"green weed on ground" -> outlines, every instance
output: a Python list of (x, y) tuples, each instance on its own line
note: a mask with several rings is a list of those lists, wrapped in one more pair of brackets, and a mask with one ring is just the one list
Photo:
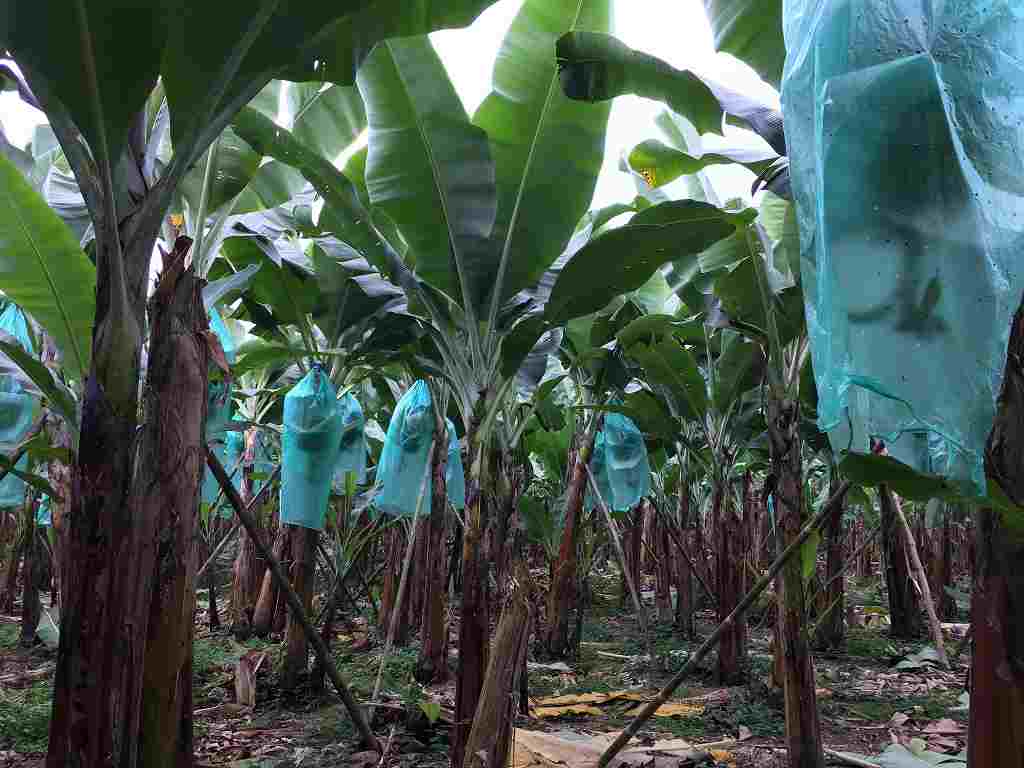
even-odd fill
[(20, 753), (35, 752), (45, 752), (47, 747), (52, 697), (52, 684), (48, 679), (23, 689), (0, 689), (0, 748), (8, 748)]
[(192, 661), (194, 678), (205, 678), (227, 666), (232, 665), (247, 651), (267, 649), (272, 655), (279, 648), (281, 644), (273, 644), (258, 638), (252, 638), (244, 642), (238, 642), (232, 636), (211, 636), (196, 638), (193, 644), (193, 657)]
[(846, 648), (848, 656), (861, 657), (880, 662), (884, 662), (890, 658), (899, 654), (899, 650), (895, 643), (884, 632), (867, 630), (849, 630), (847, 637), (847, 644)]
[(850, 699), (831, 702), (824, 708), (827, 714), (853, 715), (869, 721), (882, 723), (890, 721), (897, 712), (904, 713), (915, 719), (924, 720), (935, 720), (943, 718), (963, 719), (966, 713), (953, 711), (958, 703), (958, 693), (954, 691), (933, 692), (930, 696), (913, 696), (907, 697)]
[(15, 648), (20, 636), (20, 630), (18, 625), (4, 623), (0, 625), (0, 649), (5, 650)]

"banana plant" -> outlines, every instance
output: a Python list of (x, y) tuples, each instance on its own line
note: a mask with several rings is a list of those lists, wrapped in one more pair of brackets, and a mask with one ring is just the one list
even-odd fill
[[(66, 3), (17, 1), (9, 4), (0, 22), (0, 47), (10, 52), (27, 79), (20, 92), (42, 106), (67, 158), (92, 217), (95, 232), (96, 296), (91, 352), (77, 351), (85, 382), (79, 460), (80, 483), (70, 505), (73, 519), (91, 522), (72, 531), (68, 552), (72, 562), (92, 562), (73, 586), (61, 633), (68, 640), (58, 668), (51, 762), (73, 762), (81, 754), (90, 765), (111, 757), (117, 764), (132, 765), (144, 754), (147, 766), (173, 761), (176, 727), (139, 727), (137, 695), (141, 669), (110, 658), (121, 645), (112, 639), (124, 624), (118, 611), (108, 611), (106, 603), (135, 604), (110, 597), (110, 584), (134, 589), (140, 581), (131, 574), (115, 579), (116, 567), (135, 568), (135, 560), (120, 549), (124, 516), (133, 479), (141, 350), (146, 326), (145, 308), (150, 261), (158, 235), (181, 182), (239, 110), (276, 77), (351, 85), (359, 64), (377, 41), (396, 34), (418, 34), (471, 22), (491, 0), (441, 0), (413, 6), (393, 0), (297, 6), (268, 2), (255, 9), (244, 3), (157, 2), (131, 8), (110, 0)], [(154, 184), (146, 181), (146, 105), (159, 81), (167, 97), (173, 155)], [(116, 669), (110, 687), (84, 684), (86, 669)], [(361, 712), (351, 712), (367, 744), (377, 744)], [(154, 718), (174, 717), (174, 707), (148, 707)], [(141, 635), (149, 622), (142, 614), (128, 622)], [(71, 717), (70, 712), (87, 712), (91, 726)], [(150, 599), (143, 594), (138, 609), (143, 615)], [(81, 642), (82, 627), (90, 628), (90, 642)], [(107, 542), (99, 553), (87, 542)], [(145, 647), (140, 635), (131, 647)]]
[[(677, 174), (713, 163), (739, 163), (758, 173), (754, 189), (762, 185), (782, 196), (789, 197), (789, 174), (782, 114), (776, 103), (760, 95), (748, 94), (689, 70), (678, 70), (660, 59), (630, 48), (611, 35), (573, 31), (559, 39), (556, 53), (562, 73), (563, 89), (570, 98), (593, 102), (601, 102), (626, 94), (635, 94), (662, 101), (675, 113), (691, 122), (699, 133), (723, 133), (723, 119), (751, 130), (763, 139), (773, 153), (732, 150), (705, 155), (653, 145), (645, 147), (645, 154), (657, 153), (675, 166)], [(749, 0), (715, 0), (719, 36), (730, 36), (728, 12), (722, 5), (750, 5)], [(767, 9), (778, 5), (773, 0), (764, 4)], [(738, 41), (725, 39), (718, 42), (735, 45)], [(732, 13), (746, 13), (736, 8)]]

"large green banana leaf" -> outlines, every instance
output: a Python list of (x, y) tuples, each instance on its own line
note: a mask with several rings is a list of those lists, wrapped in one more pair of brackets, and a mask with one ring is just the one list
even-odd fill
[(328, 160), (298, 141), (292, 133), (277, 125), (263, 114), (251, 108), (245, 108), (236, 115), (233, 125), (234, 130), (262, 154), (289, 165), (300, 171), (324, 199), (325, 203), (320, 220), (321, 226), (354, 248), (380, 270), (387, 271), (391, 268), (388, 244), (381, 239), (373, 226), (353, 183)]
[(257, 4), (241, 0), (154, 0), (144, 3), (121, 0), (10, 0), (0, 12), (0, 48), (7, 48), (27, 71), (31, 82), (65, 107), (95, 153), (117, 160), (132, 123), (160, 75), (170, 104), (172, 139), (188, 165), (231, 117), (275, 76), (351, 84), (358, 66), (378, 41), (394, 36), (425, 34), (439, 28), (467, 25), (494, 0), (356, 0), (299, 3), (268, 0)]
[(92, 325), (95, 311), (95, 269), (68, 228), (5, 157), (0, 157), (0, 289), (39, 323), (54, 340), (63, 355), (65, 367), (79, 381), (88, 369), (91, 350)]
[(367, 127), (367, 118), (361, 95), (354, 86), (329, 85), (323, 88), (319, 82), (291, 84), (286, 97), (289, 101), (291, 129), (297, 139), (332, 161), (358, 138)]
[(763, 79), (778, 88), (780, 83), (786, 54), (782, 29), (782, 0), (705, 0), (705, 7), (712, 29), (717, 50), (731, 54), (750, 65)]
[(700, 133), (714, 132), (722, 134), (722, 114), (727, 113), (759, 134), (780, 156), (786, 154), (782, 115), (777, 106), (758, 96), (742, 93), (706, 77), (700, 77), (689, 71), (678, 70), (660, 59), (630, 48), (611, 35), (573, 32), (558, 40), (557, 56), (562, 72), (562, 86), (569, 97), (585, 101), (600, 102), (625, 94), (634, 94), (662, 101), (678, 114), (688, 119)]
[(536, 284), (546, 270), (564, 250), (579, 220), (590, 206), (604, 154), (608, 107), (599, 111), (568, 99), (561, 90), (554, 52), (557, 39), (569, 30), (609, 31), (611, 24), (611, 0), (526, 0), (501, 45), (493, 75), (493, 90), (474, 114), (474, 122), (490, 136), (497, 172), (499, 207), (493, 234), (501, 261), (493, 284), (492, 312), (517, 291)]
[(387, 41), (378, 46), (361, 68), (357, 81), (367, 108), (370, 129), (366, 173), (367, 188), (371, 204), (393, 222), (410, 248), (406, 257), (421, 278), (469, 308), (478, 308), (493, 285), (497, 266), (489, 240), (497, 208), (494, 169), (486, 132), (471, 124), (437, 54), (426, 37)]
[(589, 241), (571, 256), (558, 274), (542, 314), (531, 315), (516, 325), (502, 345), (502, 370), (506, 373), (517, 370), (519, 364), (543, 333), (576, 318), (601, 310), (616, 296), (641, 288), (664, 264), (686, 258), (696, 264), (697, 256), (750, 222), (755, 212), (730, 213), (703, 202), (685, 200), (666, 202), (646, 209), (622, 227), (609, 230)]

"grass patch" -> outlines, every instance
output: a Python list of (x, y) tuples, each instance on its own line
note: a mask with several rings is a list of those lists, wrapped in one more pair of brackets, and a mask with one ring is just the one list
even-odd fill
[(334, 705), (322, 709), (313, 714), (308, 722), (308, 732), (313, 739), (328, 744), (350, 743), (357, 740), (358, 735), (355, 730), (350, 717), (343, 705)]
[(785, 732), (785, 725), (784, 714), (778, 709), (762, 701), (754, 699), (744, 699), (726, 708), (731, 714), (732, 733), (738, 732), (738, 726), (743, 725), (749, 728), (753, 736), (760, 737), (782, 737)]
[(20, 630), (19, 625), (4, 623), (0, 625), (0, 649), (12, 649), (16, 647), (20, 636)]
[(22, 753), (35, 752), (45, 752), (47, 747), (52, 697), (52, 683), (46, 679), (24, 689), (0, 689), (0, 735), (0, 745)]
[(891, 657), (899, 655), (899, 650), (889, 637), (881, 633), (861, 630), (851, 630), (847, 637), (847, 655), (857, 657), (868, 658), (878, 661), (886, 660)]
[(882, 723), (887, 722), (898, 712), (904, 713), (917, 720), (935, 720), (943, 718), (964, 720), (967, 713), (952, 711), (958, 704), (958, 693), (954, 691), (933, 692), (930, 696), (917, 696), (894, 698), (882, 698), (840, 702), (835, 702), (834, 708), (845, 714), (861, 717), (870, 721)]
[[(410, 645), (405, 647), (394, 649), (385, 666), (381, 683), (381, 690), (399, 693), (406, 704), (415, 704), (424, 698), (423, 689), (414, 679), (413, 675), (419, 652), (418, 646)], [(334, 657), (342, 674), (349, 682), (350, 687), (357, 698), (369, 699), (372, 694), (381, 661), (382, 647), (372, 652), (351, 653), (345, 645), (334, 651)]]
[(193, 657), (192, 661), (194, 678), (205, 678), (221, 670), (226, 666), (234, 665), (242, 654), (250, 650), (258, 650), (267, 649), (272, 655), (280, 648), (280, 644), (271, 644), (259, 638), (252, 638), (241, 643), (229, 636), (208, 636), (195, 639), (193, 645)]

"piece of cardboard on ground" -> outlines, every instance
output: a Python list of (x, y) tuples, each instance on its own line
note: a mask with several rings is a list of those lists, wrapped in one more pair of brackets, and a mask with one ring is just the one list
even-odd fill
[[(516, 728), (514, 736), (513, 756), (511, 768), (595, 768), (602, 753), (620, 733), (616, 732), (595, 735), (589, 739), (575, 738), (570, 739), (547, 733)], [(610, 768), (675, 768), (688, 758), (696, 762), (706, 755), (706, 750), (681, 739), (669, 739), (646, 745), (634, 741), (610, 763)]]

